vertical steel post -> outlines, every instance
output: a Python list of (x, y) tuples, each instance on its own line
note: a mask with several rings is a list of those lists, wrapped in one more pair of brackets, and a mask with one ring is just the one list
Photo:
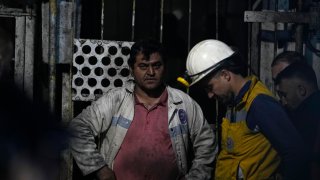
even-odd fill
[[(251, 37), (252, 27), (251, 23), (248, 23), (248, 30), (247, 41), (248, 41), (247, 43), (248, 47), (247, 45), (248, 50), (247, 53), (248, 51), (247, 57), (248, 55), (248, 75), (251, 75)], [(248, 10), (252, 10), (251, 3), (252, 3), (251, 0), (248, 0)]]
[(164, 11), (164, 0), (161, 0), (160, 9), (160, 37), (159, 38), (161, 43), (162, 43), (163, 37), (163, 25)]
[(216, 31), (215, 35), (216, 33), (216, 37), (214, 38), (219, 39), (219, 0), (216, 0), (216, 29), (215, 27)]
[[(25, 60), (24, 79), (24, 91), (28, 98), (31, 98), (29, 99), (33, 100), (34, 93), (33, 95), (34, 81), (34, 57), (35, 37), (35, 19), (36, 17), (31, 16), (27, 16), (26, 19), (26, 26), (25, 39), (26, 37), (25, 44)], [(31, 11), (33, 10), (31, 9), (30, 9)]]
[(132, 11), (132, 27), (131, 31), (132, 29), (131, 34), (131, 41), (134, 41), (135, 33), (135, 12), (136, 4), (136, 0), (133, 0)]
[(16, 28), (15, 37), (15, 61), (14, 80), (15, 84), (19, 89), (23, 91), (24, 85), (24, 79), (25, 59), (25, 39), (26, 17), (24, 16), (20, 17), (16, 17), (16, 25), (15, 30)]
[(104, 38), (104, 4), (105, 6), (104, 0), (101, 0), (101, 40), (105, 39)]
[(50, 6), (48, 2), (42, 2), (41, 11), (41, 20), (42, 38), (42, 60), (44, 63), (48, 63), (49, 61), (49, 47), (50, 29)]
[[(298, 24), (296, 28), (295, 39), (295, 50), (298, 52), (303, 53), (303, 26), (302, 24)], [(297, 5), (297, 12), (301, 12), (303, 6), (303, 2), (302, 0), (298, 0)]]
[[(278, 48), (277, 43), (277, 36), (278, 24), (276, 21), (274, 24), (274, 40), (273, 38), (274, 48), (273, 59), (276, 57)], [(275, 11), (278, 12), (278, 2), (279, 4), (278, 0), (275, 1), (275, 5), (274, 8), (275, 6)]]
[[(73, 117), (72, 87), (72, 70), (73, 48), (73, 43), (76, 30), (78, 27), (78, 33), (80, 33), (80, 25), (75, 25), (78, 9), (77, 3), (75, 1), (77, 0), (70, 0), (68, 1), (60, 1), (58, 5), (59, 14), (57, 15), (58, 19), (59, 25), (57, 42), (59, 46), (59, 54), (58, 52), (59, 63), (67, 65), (69, 70), (66, 72), (62, 72), (61, 97), (61, 121), (63, 126), (67, 126)], [(73, 160), (70, 149), (66, 149), (61, 153), (60, 172), (60, 180), (72, 180), (73, 170)], [(77, 34), (78, 38), (80, 34)], [(78, 22), (81, 23), (81, 21)]]
[(57, 47), (56, 38), (56, 26), (57, 8), (57, 4), (56, 0), (50, 0), (49, 3), (49, 15), (50, 13), (49, 34), (50, 38), (49, 39), (49, 107), (51, 112), (55, 114), (55, 107), (56, 93), (55, 95), (56, 87), (56, 57), (57, 59), (56, 52)]
[(189, 0), (189, 5), (188, 20), (188, 51), (189, 51), (191, 47), (190, 48), (191, 44), (191, 33), (192, 17), (192, 0)]
[(81, 22), (81, 13), (82, 11), (81, 0), (73, 0), (74, 6), (74, 21), (73, 19), (74, 23), (74, 38), (80, 38)]

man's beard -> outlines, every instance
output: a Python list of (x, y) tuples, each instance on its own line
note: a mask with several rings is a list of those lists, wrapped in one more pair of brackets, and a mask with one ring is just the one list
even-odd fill
[(230, 92), (225, 95), (221, 95), (216, 97), (217, 100), (228, 106), (229, 105), (233, 105), (235, 97), (233, 93), (231, 92)]

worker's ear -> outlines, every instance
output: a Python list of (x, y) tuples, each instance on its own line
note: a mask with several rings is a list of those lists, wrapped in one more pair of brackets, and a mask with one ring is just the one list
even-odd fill
[(297, 88), (298, 93), (301, 97), (305, 97), (307, 94), (307, 90), (305, 86), (300, 84), (299, 84)]
[(231, 76), (230, 71), (228, 71), (224, 69), (223, 68), (220, 72), (220, 76), (226, 80), (229, 81), (231, 80)]

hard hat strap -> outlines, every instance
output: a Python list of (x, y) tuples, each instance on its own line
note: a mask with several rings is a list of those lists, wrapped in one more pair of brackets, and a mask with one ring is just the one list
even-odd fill
[(210, 71), (212, 69), (217, 69), (218, 67), (222, 67), (222, 65), (223, 65), (229, 60), (237, 54), (236, 52), (234, 53), (230, 56), (223, 60), (218, 63), (217, 63), (202, 71), (192, 75), (189, 75), (189, 77), (191, 77), (195, 76), (200, 75), (207, 72), (208, 71)]

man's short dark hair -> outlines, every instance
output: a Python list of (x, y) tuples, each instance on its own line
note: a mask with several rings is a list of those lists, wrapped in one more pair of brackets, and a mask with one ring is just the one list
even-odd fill
[(299, 62), (306, 63), (306, 61), (304, 57), (301, 53), (294, 51), (285, 51), (281, 53), (276, 56), (271, 65), (271, 67), (272, 67), (281, 62), (288, 62), (286, 63), (291, 64), (295, 62)]
[(317, 78), (315, 72), (311, 66), (306, 63), (300, 62), (296, 62), (291, 64), (278, 74), (275, 83), (278, 84), (284, 79), (288, 79), (297, 78), (301, 80), (306, 82), (316, 88), (318, 88), (317, 82)]
[(247, 74), (247, 68), (248, 68), (247, 64), (243, 59), (240, 53), (235, 48), (235, 53), (226, 59), (222, 61), (221, 66), (214, 72), (217, 72), (223, 69), (225, 69), (235, 74), (241, 75), (241, 76), (245, 77)]
[(137, 54), (140, 52), (148, 59), (149, 59), (150, 55), (154, 53), (159, 53), (163, 61), (165, 62), (164, 53), (164, 49), (161, 43), (155, 40), (151, 39), (147, 39), (145, 40), (141, 40), (133, 44), (132, 48), (131, 46), (130, 56), (128, 62), (129, 66), (132, 68), (134, 65)]

